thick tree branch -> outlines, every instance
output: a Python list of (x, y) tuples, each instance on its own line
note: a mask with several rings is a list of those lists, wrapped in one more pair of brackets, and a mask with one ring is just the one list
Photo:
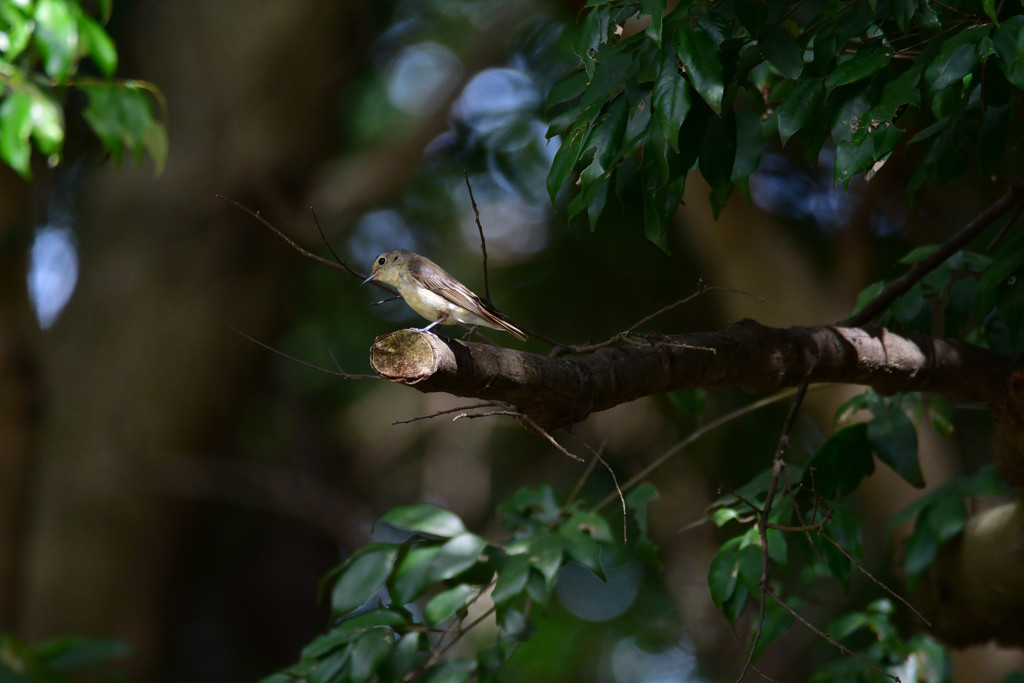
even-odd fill
[(829, 326), (776, 329), (746, 319), (719, 331), (673, 336), (648, 336), (648, 344), (606, 348), (582, 357), (557, 359), (498, 347), (462, 342), (412, 330), (401, 330), (377, 339), (371, 350), (371, 365), (386, 379), (411, 385), (424, 392), (438, 391), (511, 404), (547, 430), (571, 425), (597, 412), (640, 397), (688, 387), (732, 386), (759, 393), (810, 383), (842, 383), (868, 385), (885, 394), (901, 391), (927, 391), (990, 403), (997, 413), (1015, 415), (1020, 409), (1012, 394), (1015, 359), (962, 342), (918, 334), (898, 335), (879, 327), (849, 328)]

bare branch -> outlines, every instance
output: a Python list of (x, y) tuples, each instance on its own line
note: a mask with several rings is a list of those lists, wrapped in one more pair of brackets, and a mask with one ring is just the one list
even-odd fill
[(490, 295), (487, 262), (487, 258), (486, 243), (480, 217), (480, 213), (475, 199), (470, 181), (468, 176), (468, 172), (464, 168), (464, 178), (474, 212), (480, 238), (481, 247), (483, 262), (484, 291), (484, 301), (488, 306), (492, 306)]
[(418, 421), (425, 420), (457, 412), (464, 412), (468, 410), (473, 410), (494, 407), (498, 404), (492, 403), (480, 403), (474, 405), (464, 406), (460, 406), (435, 412), (430, 414), (417, 416), (412, 418), (394, 421), (391, 425), (407, 424)]
[(959, 398), (987, 401), (1004, 414), (1016, 415), (1011, 384), (1015, 358), (963, 342), (914, 333), (901, 336), (879, 327), (856, 328), (830, 327), (777, 329), (746, 320), (718, 331), (652, 338), (655, 343), (604, 348), (580, 358), (552, 358), (510, 349), (456, 341), (428, 333), (403, 330), (378, 338), (371, 350), (371, 367), (388, 379), (409, 384), (424, 392), (438, 391), (512, 405), (548, 430), (570, 426), (591, 414), (637, 398), (683, 388), (730, 386), (759, 394), (808, 383), (837, 383), (869, 385), (884, 394), (900, 391), (929, 391)]
[(238, 209), (255, 219), (275, 234), (293, 249), (305, 257), (309, 258), (329, 267), (345, 272), (362, 280), (364, 276), (348, 267), (345, 261), (339, 259), (337, 263), (313, 253), (302, 247), (276, 227), (258, 211), (253, 210), (232, 199), (219, 194), (214, 196), (229, 203)]
[(844, 654), (854, 657), (876, 672), (898, 683), (900, 683), (900, 678), (880, 668), (860, 655), (834, 639), (828, 633), (821, 630), (815, 626), (771, 591), (767, 589), (766, 594), (770, 597), (797, 620), (814, 633), (834, 646)]
[(360, 379), (383, 380), (379, 375), (357, 374), (347, 373), (341, 369), (332, 351), (328, 350), (328, 352), (335, 364), (336, 370), (328, 369), (300, 359), (285, 353), (233, 327), (229, 329), (253, 343), (273, 353), (305, 367), (316, 370), (323, 373), (345, 379)]
[(595, 344), (575, 345), (558, 345), (551, 352), (551, 357), (591, 353), (600, 349), (608, 347), (623, 341), (627, 341), (629, 337), (635, 334), (637, 329), (654, 319), (684, 304), (691, 302), (699, 296), (708, 292), (719, 291), (743, 294), (762, 301), (767, 301), (767, 299), (742, 291), (728, 288), (708, 286), (702, 281), (698, 281), (697, 291), (690, 295), (671, 304), (667, 305), (655, 312), (644, 317), (625, 330), (614, 335), (606, 341)]
[(908, 291), (928, 273), (935, 269), (986, 229), (1008, 210), (1024, 202), (1024, 184), (1013, 182), (1002, 197), (986, 209), (951, 238), (926, 257), (917, 262), (903, 275), (895, 280), (861, 310), (843, 321), (840, 325), (851, 326), (862, 325), (874, 319), (898, 298)]

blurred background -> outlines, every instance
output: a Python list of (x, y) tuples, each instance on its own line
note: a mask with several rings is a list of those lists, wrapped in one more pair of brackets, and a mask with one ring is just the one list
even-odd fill
[[(83, 129), (70, 131), (66, 164), (27, 185), (5, 167), (0, 174), (0, 627), (33, 642), (64, 633), (119, 637), (135, 650), (125, 667), (136, 681), (252, 681), (296, 660), (301, 647), (325, 628), (329, 610), (317, 600), (317, 582), (329, 569), (372, 538), (373, 519), (391, 507), (429, 500), (454, 510), (479, 534), (501, 536), (495, 505), (521, 486), (551, 485), (562, 499), (582, 473), (578, 465), (508, 421), (440, 419), (394, 424), (466, 402), (373, 381), (346, 382), (271, 353), (235, 333), (236, 329), (307, 363), (364, 374), (374, 337), (421, 321), (400, 302), (371, 305), (381, 292), (301, 256), (218, 194), (258, 211), (304, 247), (329, 257), (313, 225), (312, 206), (335, 251), (362, 272), (378, 252), (403, 247), (428, 255), (476, 291), (484, 287), (478, 233), (463, 174), (472, 183), (487, 241), (491, 298), (514, 321), (567, 344), (602, 340), (696, 289), (699, 280), (757, 295), (710, 293), (656, 321), (650, 329), (671, 333), (713, 329), (748, 316), (778, 326), (828, 324), (846, 316), (864, 285), (899, 272), (893, 262), (913, 244), (938, 240), (973, 217), (994, 192), (961, 185), (909, 208), (898, 158), (879, 182), (834, 192), (827, 152), (820, 172), (797, 156), (770, 149), (751, 184), (752, 205), (737, 197), (713, 222), (702, 182), (694, 175), (670, 236), (671, 256), (646, 241), (635, 206), (610, 206), (596, 230), (568, 224), (548, 198), (544, 180), (559, 139), (546, 139), (545, 92), (577, 62), (570, 48), (582, 3), (553, 0), (290, 0), (139, 0), (116, 2), (110, 30), (120, 48), (121, 74), (154, 81), (169, 100), (170, 158), (159, 178), (149, 166), (115, 168)], [(686, 530), (723, 486), (739, 485), (769, 464), (787, 404), (781, 403), (709, 436), (671, 461), (652, 480), (662, 495), (650, 512), (664, 567), (623, 564), (604, 585), (584, 570), (563, 579), (558, 600), (505, 670), (505, 680), (714, 681), (736, 676), (749, 623), (734, 633), (710, 602), (705, 579), (717, 538), (711, 529)], [(738, 391), (717, 390), (699, 414), (669, 395), (644, 399), (595, 416), (561, 439), (572, 451), (601, 443), (621, 482), (706, 421), (752, 400)], [(853, 504), (882, 521), (917, 494), (882, 467)], [(817, 395), (799, 426), (795, 457), (813, 451), (830, 429), (832, 411), (850, 393), (830, 389)], [(799, 679), (815, 637), (795, 630), (764, 656), (763, 668)], [(923, 433), (923, 467), (930, 483), (962, 467), (964, 455)], [(991, 666), (993, 678), (1022, 660), (1012, 654), (982, 647), (957, 659), (961, 671)], [(583, 494), (595, 501), (612, 489), (608, 475), (595, 475)], [(891, 549), (879, 534), (867, 547), (881, 562)], [(500, 342), (543, 354), (548, 348), (495, 335)], [(967, 417), (966, 428), (985, 434), (985, 419)]]

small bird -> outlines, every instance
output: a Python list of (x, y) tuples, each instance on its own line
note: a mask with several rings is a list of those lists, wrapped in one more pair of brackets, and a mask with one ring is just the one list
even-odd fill
[(476, 294), (432, 261), (411, 251), (401, 249), (382, 253), (375, 259), (369, 276), (364, 280), (363, 285), (373, 280), (391, 285), (412, 309), (431, 323), (418, 331), (427, 331), (439, 324), (477, 325), (505, 331), (525, 341), (526, 335), (485, 304)]

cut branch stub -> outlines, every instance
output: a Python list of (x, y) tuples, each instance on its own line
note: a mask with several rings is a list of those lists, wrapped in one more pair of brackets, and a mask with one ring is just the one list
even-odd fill
[(1013, 357), (961, 342), (917, 334), (899, 335), (879, 327), (823, 327), (776, 329), (746, 319), (719, 331), (671, 336), (656, 335), (575, 358), (554, 358), (493, 346), (459, 341), (416, 330), (401, 330), (377, 339), (371, 351), (371, 366), (386, 379), (413, 385), (422, 392), (440, 391), (512, 405), (547, 430), (570, 426), (594, 413), (638, 398), (682, 388), (732, 386), (758, 394), (809, 383), (842, 383), (866, 385), (886, 394), (902, 391), (929, 391), (966, 399), (986, 401), (1012, 426), (1024, 425), (1007, 384), (1016, 365)]
[(396, 331), (377, 338), (371, 349), (370, 363), (373, 369), (386, 379), (412, 385), (436, 374), (444, 368), (453, 368), (455, 364), (454, 354), (439, 336), (410, 329)]

